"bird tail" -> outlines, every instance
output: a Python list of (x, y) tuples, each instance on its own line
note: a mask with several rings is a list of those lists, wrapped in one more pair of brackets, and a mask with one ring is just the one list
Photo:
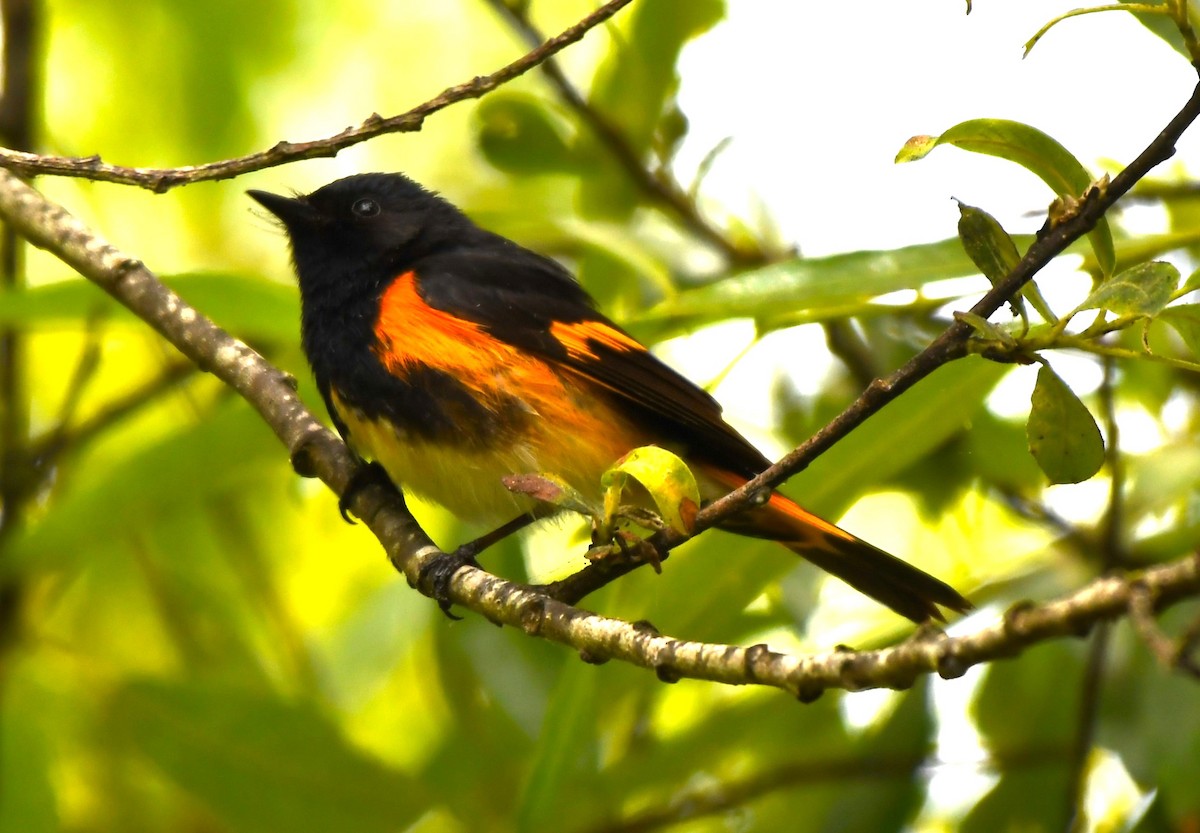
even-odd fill
[[(949, 585), (900, 559), (864, 541), (811, 513), (783, 495), (773, 494), (765, 505), (745, 512), (721, 524), (721, 528), (740, 534), (777, 541), (820, 568), (910, 620), (920, 623), (932, 619), (946, 621), (939, 606), (961, 612), (971, 609), (972, 604)], [(728, 482), (730, 476), (722, 473), (721, 480)]]

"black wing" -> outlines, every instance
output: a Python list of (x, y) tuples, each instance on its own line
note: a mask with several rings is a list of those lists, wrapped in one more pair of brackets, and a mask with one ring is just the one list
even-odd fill
[(594, 309), (594, 301), (559, 263), (496, 236), (493, 245), (446, 252), (424, 258), (414, 265), (423, 299), (430, 305), (479, 324), (497, 338), (589, 378), (633, 410), (664, 440), (684, 445), (690, 453), (742, 476), (753, 477), (771, 462), (722, 419), (721, 406), (709, 394), (652, 355), (632, 337)]

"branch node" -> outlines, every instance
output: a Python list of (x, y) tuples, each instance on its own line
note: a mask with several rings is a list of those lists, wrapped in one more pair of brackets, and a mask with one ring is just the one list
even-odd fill
[(633, 628), (640, 633), (652, 636), (658, 636), (662, 634), (653, 623), (648, 620), (643, 619), (631, 623)]
[(890, 379), (882, 378), (876, 378), (868, 385), (866, 393), (871, 394), (887, 394), (892, 389), (893, 385)]
[(947, 643), (940, 647), (936, 655), (936, 670), (940, 677), (947, 680), (961, 678), (972, 665), (964, 661), (955, 648), (954, 643)]
[(657, 677), (662, 683), (672, 684), (677, 683), (682, 677), (682, 673), (666, 663), (653, 666)]
[(656, 675), (661, 682), (672, 684), (678, 682), (684, 675), (673, 665), (672, 661), (675, 657), (677, 652), (677, 643), (670, 639), (654, 659), (652, 666)]
[[(879, 682), (873, 679), (868, 659), (858, 652), (839, 645), (836, 650), (840, 653), (840, 660), (837, 665), (837, 675), (842, 686), (848, 691), (859, 691), (878, 686)], [(906, 682), (889, 681), (886, 685), (898, 689), (909, 688), (912, 684), (912, 675), (908, 674)]]
[(587, 649), (583, 649), (579, 651), (579, 658), (585, 663), (592, 665), (603, 665), (609, 661), (609, 657), (598, 654)]
[(917, 644), (932, 643), (938, 643), (944, 641), (947, 637), (944, 629), (939, 625), (932, 621), (928, 621), (920, 625), (916, 629), (909, 639), (909, 641)]
[[(145, 269), (144, 263), (139, 259), (124, 255), (118, 255), (119, 259), (114, 263), (112, 268), (115, 282), (122, 282), (128, 278)], [(111, 250), (111, 246), (105, 244), (105, 248)]]
[(1005, 635), (1011, 637), (1013, 656), (1023, 644), (1025, 635), (1024, 622), (1024, 615), (1029, 611), (1035, 609), (1036, 605), (1031, 600), (1022, 600), (1011, 605), (1002, 615), (1002, 627)]
[(1131, 622), (1136, 632), (1160, 664), (1166, 668), (1183, 672), (1200, 679), (1200, 668), (1192, 654), (1200, 637), (1200, 619), (1178, 640), (1171, 639), (1161, 628), (1156, 620), (1156, 611), (1159, 595), (1155, 588), (1142, 581), (1136, 581), (1130, 586), (1128, 608)]
[(810, 704), (816, 702), (826, 692), (826, 686), (822, 683), (812, 679), (803, 679), (799, 685), (794, 689), (794, 694), (797, 700), (804, 704)]
[(290, 453), (290, 462), (295, 473), (302, 478), (314, 478), (319, 476), (319, 471), (313, 456), (312, 445), (307, 437)]
[(759, 643), (746, 648), (744, 652), (744, 673), (749, 680), (757, 682), (762, 678), (757, 669), (760, 663), (769, 664), (773, 655), (768, 645), (764, 643)]
[[(521, 607), (519, 616), (520, 626), (527, 635), (536, 636), (541, 633), (546, 611), (546, 598), (536, 594), (527, 600)], [(585, 651), (580, 651), (582, 658)], [(586, 657), (583, 658), (588, 661)]]

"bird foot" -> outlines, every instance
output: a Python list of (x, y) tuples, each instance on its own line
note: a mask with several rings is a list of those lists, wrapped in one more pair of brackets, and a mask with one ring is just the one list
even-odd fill
[(396, 492), (396, 487), (381, 464), (372, 461), (366, 462), (357, 467), (339, 498), (338, 503), (339, 512), (346, 522), (352, 524), (357, 522), (351, 517), (350, 505), (360, 492), (372, 485), (377, 485)]

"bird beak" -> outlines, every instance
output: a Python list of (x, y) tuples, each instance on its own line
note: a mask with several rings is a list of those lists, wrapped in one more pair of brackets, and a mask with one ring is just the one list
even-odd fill
[(302, 198), (287, 197), (259, 190), (248, 190), (247, 194), (278, 218), (289, 231), (298, 228), (309, 227), (316, 224), (319, 220), (319, 213), (314, 209)]

